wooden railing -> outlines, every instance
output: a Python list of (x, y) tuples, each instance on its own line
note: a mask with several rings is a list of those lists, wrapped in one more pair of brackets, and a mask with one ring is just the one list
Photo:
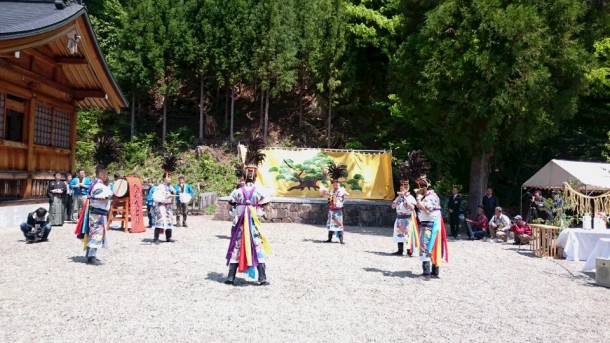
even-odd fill
[(540, 257), (548, 257), (557, 258), (558, 256), (556, 241), (559, 234), (560, 227), (538, 224), (529, 224), (532, 230), (532, 243), (531, 248), (534, 255)]

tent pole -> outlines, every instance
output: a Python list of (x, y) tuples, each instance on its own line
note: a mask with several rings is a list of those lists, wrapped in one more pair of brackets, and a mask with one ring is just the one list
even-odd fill
[(520, 215), (524, 216), (523, 215), (523, 189), (521, 186), (520, 193), (521, 193), (520, 198)]

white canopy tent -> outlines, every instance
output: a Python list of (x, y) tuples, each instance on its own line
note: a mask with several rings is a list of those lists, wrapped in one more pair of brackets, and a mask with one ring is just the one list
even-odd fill
[(610, 163), (601, 163), (561, 160), (553, 159), (522, 185), (522, 188), (562, 189), (564, 182), (575, 180), (579, 183), (575, 188), (581, 189), (586, 192), (610, 190)]

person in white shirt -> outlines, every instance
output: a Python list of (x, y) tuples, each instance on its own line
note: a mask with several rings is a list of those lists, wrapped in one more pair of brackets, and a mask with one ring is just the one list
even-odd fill
[(496, 243), (500, 240), (497, 239), (500, 239), (505, 242), (507, 241), (508, 237), (509, 230), (511, 226), (510, 218), (503, 214), (502, 208), (498, 206), (495, 208), (494, 215), (489, 222), (489, 226), (491, 242)]

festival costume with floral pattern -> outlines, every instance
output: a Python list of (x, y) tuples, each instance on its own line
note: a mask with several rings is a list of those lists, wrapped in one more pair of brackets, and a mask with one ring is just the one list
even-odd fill
[(394, 229), (393, 236), (394, 240), (398, 245), (398, 250), (395, 255), (403, 255), (405, 244), (410, 257), (413, 251), (419, 247), (419, 234), (417, 226), (417, 221), (415, 212), (411, 210), (407, 204), (416, 205), (416, 200), (409, 192), (405, 195), (399, 195), (394, 201), (397, 216), (394, 225)]
[(259, 164), (264, 160), (265, 156), (261, 151), (264, 147), (264, 140), (255, 137), (249, 144), (245, 159), (245, 166), (239, 166), (236, 175), (240, 182), (245, 181), (244, 185), (240, 186), (231, 193), (229, 204), (232, 208), (230, 212), (234, 217), (230, 241), (226, 256), (229, 272), (225, 284), (234, 284), (236, 272), (246, 273), (253, 279), (258, 271), (258, 281), (260, 285), (268, 285), (266, 277), (266, 258), (270, 253), (270, 246), (259, 217), (265, 215), (262, 207), (265, 203), (265, 196), (254, 184)]
[(259, 217), (265, 214), (260, 206), (265, 197), (252, 183), (247, 183), (246, 185), (233, 191), (230, 197), (235, 206), (233, 211), (234, 219), (229, 247), (226, 256), (228, 265), (232, 265), (237, 264), (237, 271), (241, 273), (247, 273), (251, 278), (255, 277), (257, 266), (264, 263), (266, 257), (270, 252), (268, 239), (264, 232)]
[[(444, 223), (440, 209), (440, 200), (436, 193), (432, 190), (427, 190), (425, 195), (421, 200), (422, 205), (430, 212), (421, 211), (419, 216), (420, 224), (420, 233), (421, 241), (420, 258), (422, 262), (423, 275), (429, 275), (438, 276), (440, 272), (440, 268), (443, 258), (448, 263), (448, 256), (446, 232)], [(432, 269), (430, 272), (430, 263), (432, 263)]]
[(173, 187), (164, 183), (160, 183), (155, 189), (153, 195), (153, 199), (155, 203), (155, 220), (154, 241), (155, 243), (159, 241), (159, 235), (164, 233), (166, 237), (166, 241), (170, 242), (171, 240), (174, 221), (173, 203), (175, 191)]
[(78, 221), (75, 233), (78, 237), (83, 239), (84, 248), (87, 250), (86, 256), (90, 259), (95, 259), (98, 247), (108, 248), (106, 230), (108, 216), (111, 200), (113, 194), (109, 187), (100, 180), (96, 179), (89, 190), (90, 195), (85, 202)]

